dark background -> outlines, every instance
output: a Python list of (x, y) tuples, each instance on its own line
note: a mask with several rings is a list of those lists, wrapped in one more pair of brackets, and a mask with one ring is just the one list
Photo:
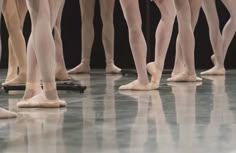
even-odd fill
[[(80, 13), (79, 0), (66, 0), (62, 23), (62, 36), (64, 48), (64, 52), (65, 60), (67, 68), (71, 68), (76, 65), (80, 63), (81, 55), (81, 22)], [(115, 62), (119, 67), (124, 68), (134, 68), (134, 64), (129, 44), (128, 37), (128, 31), (126, 23), (124, 19), (122, 11), (118, 0), (116, 0), (116, 4), (114, 12), (115, 38)], [(147, 61), (151, 61), (154, 57), (155, 39), (155, 30), (160, 18), (160, 13), (156, 5), (148, 0), (140, 0), (140, 8), (142, 16), (143, 22), (143, 31), (147, 42), (148, 48), (148, 52)], [(199, 20), (195, 31), (196, 43), (195, 54), (195, 58), (196, 68), (210, 68), (212, 65), (210, 59), (211, 53), (212, 55), (212, 50), (209, 39), (207, 23), (203, 12), (201, 10)], [(91, 68), (105, 68), (105, 63), (104, 52), (101, 38), (102, 24), (100, 16), (99, 0), (96, 0), (96, 8), (94, 21), (95, 33), (95, 38), (91, 58)], [(174, 30), (172, 38), (167, 55), (165, 68), (171, 69), (173, 67), (175, 52), (175, 43), (177, 32), (177, 23), (175, 23)], [(2, 33), (3, 51), (3, 55), (0, 67), (5, 68), (7, 67), (8, 54), (7, 47), (7, 42), (8, 34), (5, 25), (4, 20), (2, 23)], [(226, 59), (225, 64), (226, 68), (236, 68), (236, 61), (234, 61), (236, 54), (236, 40), (234, 39), (229, 49)], [(220, 0), (216, 0), (222, 29), (224, 25), (229, 18), (229, 14), (223, 5)], [(27, 15), (25, 24), (24, 29), (24, 34), (27, 40), (29, 36), (30, 30), (30, 24), (29, 15)]]

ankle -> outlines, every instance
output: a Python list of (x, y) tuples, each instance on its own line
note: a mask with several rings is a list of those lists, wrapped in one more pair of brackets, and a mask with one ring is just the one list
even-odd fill
[(44, 95), (46, 99), (50, 100), (54, 100), (59, 99), (58, 96), (57, 90), (56, 87), (56, 83), (54, 82), (50, 82), (52, 83), (43, 83), (43, 95)]
[(82, 59), (81, 62), (81, 64), (83, 64), (87, 66), (91, 65), (90, 64), (90, 60), (88, 59)]

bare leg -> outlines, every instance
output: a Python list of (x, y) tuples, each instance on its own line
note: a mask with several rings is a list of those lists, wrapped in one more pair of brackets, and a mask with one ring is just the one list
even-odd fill
[[(31, 42), (33, 46), (35, 55), (41, 75), (43, 86), (43, 91), (29, 99), (19, 102), (18, 105), (20, 107), (56, 107), (65, 106), (65, 102), (60, 100), (56, 89), (55, 76), (55, 46), (52, 34), (52, 29), (55, 25), (57, 15), (59, 10), (61, 6), (62, 2), (61, 0), (43, 0), (37, 1), (31, 0), (27, 0), (27, 4), (31, 16), (32, 26)], [(35, 76), (31, 74), (27, 80), (26, 89), (26, 93), (29, 86), (29, 89), (31, 85), (29, 84), (28, 80), (36, 80), (37, 84), (37, 78), (30, 78)], [(36, 87), (33, 89), (36, 90)]]
[(56, 24), (54, 28), (54, 38), (56, 49), (56, 79), (59, 80), (65, 80), (69, 79), (69, 76), (66, 70), (64, 59), (63, 50), (63, 45), (61, 37), (61, 20), (64, 6), (65, 0), (63, 0), (63, 4), (62, 4), (60, 9), (59, 12), (56, 22)]
[(219, 22), (216, 6), (215, 1), (204, 0), (203, 3), (203, 8), (204, 12), (205, 12), (209, 27), (210, 34), (210, 38), (213, 50), (215, 57), (214, 63), (214, 67), (206, 71), (201, 73), (203, 75), (224, 75), (225, 73), (224, 63), (222, 53), (223, 47), (223, 43), (222, 36), (220, 31)]
[(95, 0), (80, 0), (81, 13), (82, 23), (82, 57), (81, 62), (79, 65), (72, 69), (67, 72), (73, 74), (82, 73), (89, 73), (90, 71), (90, 59), (93, 41), (94, 41), (94, 33), (93, 22), (94, 14)]
[(148, 78), (147, 74), (146, 65), (146, 55), (147, 49), (145, 40), (141, 29), (142, 23), (141, 17), (139, 9), (139, 5), (138, 0), (120, 0), (121, 6), (128, 26), (129, 32), (129, 38), (131, 49), (133, 56), (138, 75), (138, 79), (126, 85), (121, 86), (119, 89), (124, 90), (150, 90), (151, 88)]
[[(15, 54), (16, 59), (19, 67), (19, 75), (9, 81), (4, 83), (3, 85), (8, 85), (12, 84), (25, 83), (26, 81), (26, 46), (24, 37), (22, 31), (22, 23), (18, 10), (18, 8), (16, 0), (13, 0), (9, 1), (5, 0), (4, 2), (3, 9), (3, 15), (4, 15), (8, 31), (9, 31), (10, 53), (11, 51), (10, 55), (11, 56), (13, 55), (11, 53)], [(13, 58), (14, 61), (14, 54), (13, 57), (11, 57), (10, 58), (10, 60)], [(10, 65), (10, 67), (15, 67), (15, 65), (12, 66)], [(17, 68), (13, 68), (13, 70), (11, 71), (13, 71)], [(9, 62), (9, 64), (11, 64), (13, 63)]]
[(156, 38), (155, 57), (155, 61), (148, 64), (147, 67), (150, 74), (152, 75), (151, 82), (157, 89), (159, 86), (160, 81), (162, 73), (164, 66), (165, 59), (168, 48), (172, 33), (173, 26), (176, 14), (174, 3), (174, 1), (172, 0), (166, 0), (162, 1), (158, 0), (155, 0), (156, 5), (158, 6), (161, 12), (162, 17), (156, 30)]
[(101, 12), (101, 16), (103, 24), (102, 40), (104, 45), (105, 54), (106, 58), (106, 73), (120, 73), (121, 69), (114, 65), (114, 31), (113, 18), (113, 14), (115, 2), (115, 0), (100, 0)]
[(181, 52), (182, 52), (184, 61), (185, 67), (184, 71), (176, 75), (172, 76), (172, 78), (169, 78), (168, 81), (195, 81), (199, 81), (202, 79), (198, 78), (197, 78), (195, 70), (194, 61), (194, 50), (195, 42), (193, 32), (193, 28), (194, 30), (199, 14), (199, 10), (201, 5), (201, 1), (200, 0), (196, 1), (190, 0), (175, 0), (175, 5), (177, 10), (177, 14), (179, 25), (179, 40)]

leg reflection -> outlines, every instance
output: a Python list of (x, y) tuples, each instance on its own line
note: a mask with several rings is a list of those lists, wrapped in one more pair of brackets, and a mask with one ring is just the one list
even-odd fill
[(187, 152), (191, 152), (192, 149), (194, 149), (195, 139), (196, 135), (195, 128), (196, 127), (195, 122), (196, 117), (195, 116), (195, 107), (196, 89), (198, 85), (201, 85), (201, 83), (197, 83), (192, 82), (194, 83), (171, 83), (167, 84), (172, 87), (172, 91), (174, 95), (175, 99), (176, 107), (176, 112), (177, 122), (179, 126), (179, 138), (176, 152), (180, 153)]

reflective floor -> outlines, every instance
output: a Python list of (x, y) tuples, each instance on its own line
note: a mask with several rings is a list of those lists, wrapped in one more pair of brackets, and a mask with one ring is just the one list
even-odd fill
[[(0, 120), (0, 153), (236, 153), (236, 71), (228, 70), (226, 77), (221, 76), (215, 77), (205, 77), (202, 83), (168, 83), (164, 80), (170, 75), (164, 74), (160, 90), (139, 92), (126, 91), (120, 92), (117, 87), (132, 80), (137, 76), (104, 75), (104, 71), (96, 71), (89, 75), (84, 75), (72, 76), (80, 81), (88, 87), (84, 94), (71, 91), (60, 91), (60, 97), (68, 102), (68, 107), (61, 109), (18, 109), (16, 106), (17, 101), (22, 97), (22, 93), (12, 93), (9, 95), (1, 91), (0, 100), (0, 106), (19, 113), (18, 119), (4, 120)], [(0, 70), (0, 79), (3, 80), (6, 73), (4, 70)]]

